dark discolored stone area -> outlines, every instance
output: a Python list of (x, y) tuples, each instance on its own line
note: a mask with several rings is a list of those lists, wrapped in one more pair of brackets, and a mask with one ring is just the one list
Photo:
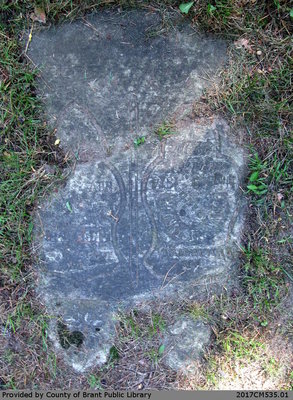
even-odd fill
[[(193, 283), (206, 277), (226, 281), (227, 275), (237, 264), (237, 241), (241, 230), (243, 205), (239, 188), (243, 173), (243, 153), (233, 141), (232, 133), (225, 122), (217, 117), (192, 121), (187, 116), (193, 103), (202, 93), (208, 82), (204, 77), (214, 74), (225, 60), (225, 43), (195, 34), (181, 18), (174, 19), (170, 30), (163, 36), (154, 36), (150, 34), (160, 21), (159, 15), (138, 11), (124, 13), (105, 12), (89, 17), (85, 20), (36, 33), (33, 38), (29, 55), (42, 71), (39, 87), (47, 108), (49, 122), (57, 129), (56, 134), (65, 150), (69, 151), (76, 157), (77, 163), (66, 184), (40, 206), (36, 215), (35, 245), (40, 256), (40, 271), (39, 288), (42, 297), (53, 314), (63, 316), (64, 326), (52, 324), (50, 335), (59, 349), (63, 348), (68, 362), (78, 371), (105, 362), (113, 342), (115, 315), (118, 309), (128, 307), (156, 296), (167, 298), (180, 294), (192, 296), (195, 289)], [(176, 133), (160, 141), (153, 132), (155, 126), (169, 119), (174, 120)], [(145, 135), (145, 143), (135, 149), (133, 139)]]

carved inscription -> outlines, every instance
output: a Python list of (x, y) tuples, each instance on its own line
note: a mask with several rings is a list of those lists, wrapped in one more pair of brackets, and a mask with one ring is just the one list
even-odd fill
[[(121, 292), (127, 287), (137, 293), (158, 286), (172, 267), (171, 276), (180, 279), (192, 279), (196, 271), (207, 272), (226, 259), (223, 250), (227, 241), (237, 207), (236, 195), (239, 177), (230, 155), (217, 150), (218, 140), (216, 131), (197, 141), (192, 130), (186, 134), (185, 142), (177, 136), (157, 144), (151, 151), (151, 158), (134, 149), (117, 155), (113, 159), (104, 157), (103, 161), (79, 166), (68, 184), (70, 199), (74, 212), (68, 215), (71, 234), (68, 238), (68, 226), (64, 225), (64, 221), (56, 226), (56, 232), (59, 232), (60, 239), (49, 238), (46, 244), (46, 254), (49, 270), (60, 276), (70, 273), (74, 280), (79, 280), (83, 271), (87, 271), (87, 282), (90, 286), (103, 288), (101, 295), (106, 298), (120, 296), (120, 292), (111, 293), (111, 283), (114, 279), (121, 283)], [(100, 154), (107, 148), (106, 140), (102, 135), (98, 142), (103, 144)], [(53, 214), (58, 211), (58, 204), (52, 206)], [(62, 262), (56, 270), (56, 265), (62, 258)], [(95, 120), (91, 125), (98, 126)], [(60, 204), (60, 199), (55, 201)]]

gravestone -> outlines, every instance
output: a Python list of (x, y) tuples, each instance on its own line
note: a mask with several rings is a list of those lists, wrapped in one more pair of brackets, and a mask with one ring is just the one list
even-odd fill
[[(194, 101), (200, 97), (209, 80), (225, 62), (226, 42), (196, 34), (182, 17), (172, 19), (171, 27), (164, 35), (154, 34), (160, 23), (160, 18), (157, 14), (138, 11), (123, 13), (109, 11), (90, 16), (86, 19), (35, 33), (29, 49), (29, 56), (40, 69), (39, 95), (44, 97), (49, 122), (54, 126), (61, 146), (77, 160), (66, 184), (41, 204), (36, 213), (35, 243), (40, 259), (38, 284), (40, 295), (52, 314), (61, 317), (63, 321), (51, 326), (50, 335), (57, 348), (63, 351), (65, 359), (78, 371), (105, 362), (113, 341), (115, 318), (118, 309), (130, 307), (156, 296), (166, 298), (177, 298), (178, 294), (191, 297), (194, 293), (194, 283), (207, 278), (225, 283), (230, 272), (237, 264), (237, 243), (242, 223), (243, 206), (239, 188), (243, 173), (243, 152), (235, 142), (226, 122), (216, 117), (193, 120), (188, 117)], [(160, 138), (154, 133), (157, 126), (166, 126), (165, 121), (174, 121), (173, 134)], [(134, 146), (134, 139), (144, 136), (145, 142), (139, 146)]]

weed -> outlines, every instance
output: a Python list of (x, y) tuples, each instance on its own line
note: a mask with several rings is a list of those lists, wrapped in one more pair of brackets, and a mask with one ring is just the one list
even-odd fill
[(185, 3), (181, 3), (179, 6), (180, 11), (185, 14), (189, 14), (188, 13), (193, 5), (194, 3), (194, 1), (190, 1), (192, 2)]
[(280, 366), (277, 360), (273, 357), (269, 357), (263, 364), (263, 368), (266, 373), (269, 377), (275, 377), (279, 375), (280, 373)]
[(158, 364), (160, 358), (163, 354), (165, 349), (165, 346), (164, 345), (160, 345), (159, 348), (151, 348), (146, 354), (150, 359), (153, 363)]
[(109, 361), (112, 362), (114, 362), (118, 360), (120, 356), (119, 355), (118, 349), (114, 346), (113, 345), (110, 349)]
[(164, 332), (166, 328), (166, 324), (164, 320), (161, 315), (156, 314), (151, 316), (151, 322), (148, 328), (148, 332), (150, 337), (152, 337), (155, 335), (157, 335)]
[(205, 306), (201, 304), (197, 303), (192, 304), (192, 305), (189, 310), (191, 316), (195, 319), (209, 320), (209, 314)]
[(3, 355), (3, 358), (8, 365), (11, 365), (13, 362), (15, 358), (15, 354), (12, 352), (13, 351), (9, 349), (5, 351)]
[(277, 241), (278, 244), (283, 244), (292, 243), (293, 241), (293, 237), (291, 236), (287, 236), (289, 237), (285, 237), (282, 239)]
[(97, 390), (101, 390), (103, 389), (101, 384), (101, 380), (100, 378), (96, 376), (91, 374), (88, 379), (88, 382), (90, 386), (90, 388)]
[(15, 334), (16, 330), (15, 325), (13, 319), (11, 315), (8, 315), (7, 318), (7, 320), (5, 325), (4, 332), (8, 329), (13, 331)]
[(121, 318), (121, 322), (124, 328), (125, 328), (126, 334), (131, 336), (137, 339), (142, 336), (142, 331), (139, 324), (136, 320), (134, 316), (130, 315), (126, 316), (122, 316)]
[(145, 136), (140, 136), (142, 137), (138, 137), (134, 140), (134, 144), (135, 148), (136, 148), (141, 145), (145, 143)]
[(250, 163), (249, 165), (251, 173), (249, 177), (249, 185), (247, 185), (247, 187), (248, 191), (259, 196), (266, 194), (268, 190), (268, 186), (265, 182), (267, 177), (266, 176), (262, 176), (267, 166), (267, 162), (262, 162), (259, 158), (258, 154), (256, 152), (253, 157), (251, 157)]
[(269, 190), (272, 191), (277, 188), (280, 193), (283, 192), (280, 202), (281, 209), (285, 207), (285, 200), (293, 190), (293, 176), (291, 173), (291, 167), (292, 159), (287, 159), (279, 160), (276, 154), (268, 160), (261, 161), (257, 153), (254, 153), (250, 160), (249, 168), (251, 172), (249, 178), (249, 183), (247, 186), (248, 192), (250, 192), (257, 196), (259, 205), (265, 200), (265, 196)]
[(173, 134), (175, 134), (174, 127), (174, 126), (172, 123), (168, 122), (163, 122), (156, 128), (155, 133), (159, 138), (161, 140), (165, 137), (167, 137)]
[(66, 204), (66, 208), (67, 208), (69, 212), (73, 212), (72, 207), (69, 201), (67, 201)]
[(56, 356), (53, 352), (49, 352), (47, 356), (47, 360), (46, 365), (48, 368), (53, 377), (56, 378), (57, 370), (57, 361)]
[(207, 6), (207, 12), (209, 15), (213, 15), (213, 14), (217, 9), (215, 6), (209, 3)]
[(146, 316), (144, 316), (139, 318), (143, 318), (143, 322), (139, 320), (135, 309), (130, 315), (124, 315), (120, 316), (120, 322), (125, 330), (127, 335), (129, 335), (136, 339), (143, 339), (146, 335), (150, 339), (164, 332), (166, 328), (166, 323), (161, 315), (157, 314), (151, 314), (149, 323), (149, 318), (146, 319)]
[(216, 359), (214, 357), (210, 357), (208, 360), (205, 373), (205, 377), (208, 385), (210, 385), (214, 387), (216, 386), (218, 380), (217, 376), (217, 372), (218, 366)]
[(48, 316), (41, 314), (35, 318), (35, 324), (37, 325), (39, 332), (40, 330), (40, 335), (42, 340), (42, 344), (45, 352), (48, 348), (48, 343), (47, 345), (48, 338), (47, 334), (48, 330)]
[(147, 354), (146, 352), (146, 356), (148, 356), (152, 362), (154, 362), (156, 365), (158, 361), (158, 354), (157, 350), (153, 349), (151, 349)]
[(14, 378), (12, 378), (4, 385), (5, 389), (16, 390), (17, 390), (17, 388)]

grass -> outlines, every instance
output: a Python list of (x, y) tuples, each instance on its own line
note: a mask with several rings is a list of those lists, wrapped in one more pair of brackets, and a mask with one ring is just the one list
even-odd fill
[[(291, 168), (292, 160), (290, 157), (282, 157), (281, 160), (275, 152), (271, 157), (262, 161), (256, 152), (253, 152), (251, 157), (249, 166), (251, 173), (249, 177), (249, 183), (247, 186), (248, 191), (253, 194), (257, 204), (261, 204), (265, 202), (272, 206), (274, 202), (273, 200), (278, 201), (278, 205), (281, 209), (285, 209), (285, 202), (291, 199), (293, 185), (292, 166)], [(269, 196), (269, 193), (277, 193), (277, 198), (273, 199)]]
[(199, 303), (193, 303), (191, 308), (190, 310), (190, 314), (195, 320), (200, 319), (206, 322), (207, 321), (209, 320), (209, 314), (204, 305)]
[[(184, 382), (185, 388), (222, 388), (231, 376), (239, 386), (252, 383), (236, 381), (240, 371), (258, 376), (257, 364), (261, 355), (261, 372), (273, 388), (289, 388), (292, 383), (292, 371), (281, 367), (290, 361), (271, 351), (273, 339), (278, 331), (285, 342), (293, 327), (283, 305), (292, 279), (292, 235), (289, 229), (292, 223), (293, 208), (292, 204), (293, 180), (292, 168), (293, 150), (292, 121), (292, 61), (291, 38), (292, 31), (291, 2), (278, 0), (260, 1), (204, 0), (193, 4), (185, 18), (200, 30), (230, 39), (229, 61), (216, 86), (203, 95), (202, 103), (214, 112), (223, 113), (233, 125), (244, 128), (251, 155), (245, 190), (250, 202), (250, 216), (247, 227), (241, 272), (242, 287), (234, 294), (211, 298), (207, 304), (189, 304), (188, 309), (195, 318), (201, 318), (212, 324), (217, 343), (206, 356), (206, 362), (199, 380)], [(28, 63), (18, 41), (23, 29), (32, 23), (30, 17), (34, 12), (36, 5), (41, 6), (48, 22), (53, 23), (74, 19), (101, 6), (144, 7), (162, 12), (165, 30), (169, 10), (179, 9), (180, 1), (137, 1), (131, 0), (71, 1), (45, 0), (41, 2), (21, 0), (3, 0), (0, 6), (0, 126), (1, 130), (0, 147), (0, 273), (0, 388), (102, 388), (165, 388), (178, 379), (163, 367), (159, 355), (160, 339), (167, 325), (167, 317), (160, 312), (150, 315), (132, 313), (125, 317), (120, 327), (120, 341), (115, 347), (117, 351), (106, 369), (83, 377), (67, 374), (62, 362), (52, 351), (47, 336), (47, 328), (51, 318), (37, 301), (34, 291), (36, 277), (32, 267), (34, 260), (30, 250), (33, 230), (32, 213), (37, 201), (62, 180), (62, 171), (68, 160), (55, 143), (56, 137), (44, 121), (42, 105), (36, 96), (36, 73)], [(149, 372), (148, 362), (152, 366), (157, 365), (153, 373), (141, 383), (130, 369), (139, 365), (141, 375)], [(173, 133), (171, 124), (164, 123), (155, 130), (160, 140)]]
[(150, 316), (146, 316), (143, 318), (144, 326), (142, 326), (141, 321), (141, 315), (138, 319), (138, 315), (140, 315), (137, 310), (133, 310), (129, 315), (123, 315), (118, 316), (118, 320), (120, 320), (120, 324), (124, 331), (124, 335), (126, 338), (131, 337), (131, 338), (140, 339), (146, 336), (151, 340), (154, 336), (162, 334), (166, 328), (166, 323), (162, 315), (158, 314), (150, 314)]
[[(205, 359), (198, 366), (198, 372), (190, 377), (182, 377), (178, 387), (196, 390), (254, 390), (286, 390), (290, 389), (291, 359), (290, 346), (280, 333), (282, 329), (275, 320), (270, 320), (270, 324), (262, 324), (262, 320), (258, 320), (250, 297), (248, 288), (246, 292), (241, 291), (233, 295), (222, 294), (210, 299), (201, 305), (208, 322), (212, 327), (215, 336), (213, 345), (205, 355)], [(190, 304), (188, 309), (192, 316), (194, 305)], [(262, 300), (258, 297), (257, 304)], [(197, 302), (194, 309), (198, 309)], [(263, 316), (269, 314), (264, 311)], [(270, 312), (270, 316), (275, 315)]]
[(202, 389), (231, 390), (236, 390), (240, 388), (246, 388), (247, 390), (258, 389), (269, 390), (275, 388), (279, 390), (287, 390), (290, 388), (285, 384), (288, 377), (288, 373), (282, 364), (282, 361), (271, 355), (268, 344), (263, 340), (260, 341), (232, 331), (222, 339), (222, 346), (221, 353), (211, 359), (207, 365), (203, 385), (198, 387)]
[[(292, 22), (290, 15), (290, 2), (256, 1), (252, 7), (250, 2), (214, 1), (216, 2), (202, 2), (200, 7), (196, 6), (190, 15), (194, 22), (204, 30), (223, 35), (231, 40), (228, 65), (215, 89), (209, 91), (203, 100), (214, 112), (221, 112), (230, 120), (232, 125), (243, 128), (246, 133), (246, 141), (250, 154), (250, 159), (245, 190), (250, 201), (250, 213), (245, 240), (246, 248), (243, 252), (243, 262), (240, 270), (242, 285), (235, 296), (216, 299), (207, 308), (217, 334), (217, 346), (207, 356), (207, 368), (201, 382), (197, 381), (199, 388), (252, 388), (253, 383), (260, 382), (259, 388), (264, 388), (267, 380), (272, 387), (290, 388), (290, 360), (282, 360), (288, 350), (276, 349), (270, 338), (278, 336), (281, 326), (286, 333), (282, 340), (288, 340), (290, 313), (286, 309), (286, 294), (292, 280), (292, 247), (290, 243), (290, 226), (292, 222), (293, 159), (292, 112), (292, 55), (291, 44)], [(262, 362), (252, 360), (251, 355), (258, 355)], [(234, 386), (225, 385), (229, 379), (234, 380)], [(243, 369), (244, 380), (238, 379)], [(274, 371), (278, 378), (270, 379)], [(277, 247), (286, 242), (285, 248)], [(273, 348), (276, 354), (270, 354)], [(245, 364), (251, 365), (251, 371)], [(286, 369), (281, 369), (287, 363)]]
[[(252, 251), (248, 249), (244, 252), (248, 261), (244, 264), (245, 274), (243, 278), (243, 284), (246, 291), (248, 300), (250, 300), (253, 307), (259, 317), (260, 318), (270, 314), (273, 308), (279, 304), (281, 299), (284, 295), (283, 291), (285, 290), (284, 280), (284, 276), (281, 268), (274, 265), (271, 261), (267, 254), (266, 254), (260, 249)], [(262, 321), (262, 325), (265, 326), (266, 321)]]
[(257, 341), (243, 336), (236, 331), (230, 331), (228, 335), (225, 336), (225, 340), (223, 342), (223, 346), (225, 354), (235, 359), (239, 359), (248, 361), (252, 361), (259, 360), (261, 352), (263, 352), (264, 345)]
[[(52, 355), (48, 350), (47, 337), (47, 325), (50, 318), (38, 303), (34, 294), (34, 282), (35, 278), (32, 268), (33, 259), (30, 249), (33, 225), (32, 214), (36, 200), (43, 196), (51, 186), (61, 180), (61, 171), (64, 164), (63, 155), (53, 144), (53, 136), (42, 119), (42, 107), (36, 96), (35, 78), (36, 74), (26, 63), (21, 54), (20, 44), (17, 39), (17, 35), (20, 18), (11, 12), (6, 14), (7, 8), (4, 3), (2, 18), (9, 15), (16, 18), (8, 25), (2, 22), (0, 26), (0, 43), (1, 63), (0, 70), (1, 112), (0, 117), (1, 131), (0, 154), (1, 181), (0, 186), (0, 207), (1, 211), (0, 226), (0, 270), (1, 274), (0, 285), (1, 323), (3, 330), (0, 340), (5, 362), (0, 362), (0, 377), (7, 388), (25, 387), (33, 381), (38, 382), (37, 371), (38, 367), (47, 376), (54, 366)], [(45, 380), (44, 376), (40, 376), (40, 381)], [(17, 1), (12, 8), (18, 6)]]
[(174, 382), (175, 378), (174, 372), (168, 369), (162, 362), (164, 355), (164, 350), (163, 340), (167, 325), (170, 321), (167, 320), (168, 316), (165, 312), (167, 308), (152, 304), (150, 311), (133, 310), (126, 314), (124, 313), (117, 315), (117, 334), (114, 346), (114, 357), (111, 357), (111, 352), (107, 363), (101, 368), (94, 368), (92, 374), (101, 385), (101, 389), (108, 390), (144, 389), (149, 390), (153, 387), (160, 389), (170, 388), (170, 384), (166, 380)]

